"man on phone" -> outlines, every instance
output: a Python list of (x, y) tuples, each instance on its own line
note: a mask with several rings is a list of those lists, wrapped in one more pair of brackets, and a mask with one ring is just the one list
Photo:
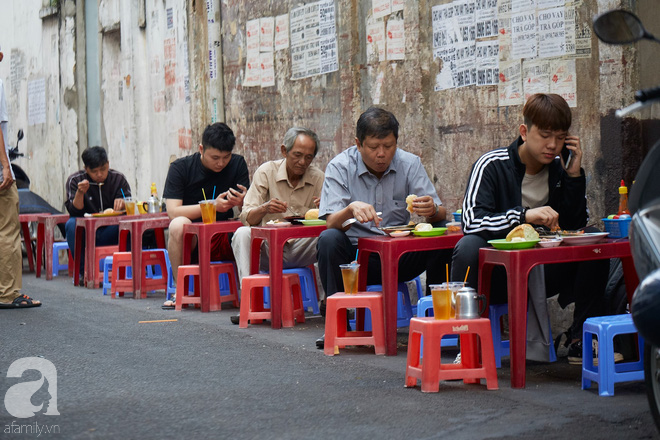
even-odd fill
[[(163, 196), (166, 200), (166, 209), (170, 219), (168, 249), (173, 275), (176, 279), (178, 267), (182, 264), (183, 236), (184, 225), (201, 221), (201, 210), (198, 202), (216, 194), (214, 201), (216, 220), (227, 220), (232, 217), (234, 206), (241, 208), (249, 183), (249, 175), (246, 161), (242, 156), (232, 153), (235, 142), (233, 131), (225, 124), (219, 122), (206, 127), (197, 153), (178, 159), (171, 163), (166, 180)], [(233, 259), (229, 237), (225, 234), (217, 234), (213, 239), (211, 261)], [(174, 309), (174, 299), (164, 303), (163, 308)]]
[[(555, 94), (535, 94), (530, 97), (523, 108), (523, 122), (519, 127), (519, 137), (506, 148), (495, 149), (484, 154), (474, 163), (468, 182), (462, 208), (463, 237), (455, 247), (452, 262), (452, 279), (462, 281), (468, 267), (477, 268), (479, 263), (479, 249), (488, 246), (487, 240), (505, 238), (514, 227), (525, 223), (545, 227), (549, 232), (557, 229), (572, 230), (583, 228), (587, 224), (586, 183), (584, 171), (581, 167), (582, 150), (579, 137), (568, 132), (572, 121), (571, 109), (563, 98)], [(587, 317), (605, 315), (603, 298), (609, 271), (609, 260), (595, 260), (586, 262), (546, 265), (544, 269), (546, 296), (553, 296), (559, 292), (559, 303), (563, 307), (575, 301), (574, 321), (567, 335), (569, 363), (582, 364), (582, 324)], [(494, 269), (491, 285), (491, 302), (506, 302), (506, 278), (502, 267)], [(478, 280), (478, 271), (471, 270), (467, 282), (476, 288)], [(563, 147), (568, 151), (571, 157), (567, 164), (559, 155)]]

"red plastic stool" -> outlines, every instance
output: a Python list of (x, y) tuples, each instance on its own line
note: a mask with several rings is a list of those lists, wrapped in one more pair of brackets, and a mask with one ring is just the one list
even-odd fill
[[(331, 356), (339, 353), (339, 349), (348, 345), (374, 345), (376, 355), (384, 355), (386, 350), (384, 325), (383, 296), (382, 292), (359, 292), (355, 294), (346, 294), (342, 292), (335, 293), (327, 298), (326, 307), (325, 337), (324, 354)], [(361, 309), (370, 308), (372, 324), (372, 331), (348, 331), (346, 309), (352, 308)]]
[[(183, 305), (187, 305), (192, 304), (197, 306), (201, 306), (201, 297), (199, 285), (199, 265), (183, 265), (178, 267), (178, 270), (176, 291), (175, 310), (180, 311), (182, 310)], [(189, 295), (189, 277), (191, 276), (195, 277), (194, 288), (195, 292), (194, 295)]]
[[(405, 387), (415, 387), (418, 379), (421, 380), (421, 392), (439, 392), (439, 380), (448, 380), (463, 379), (464, 383), (480, 383), (481, 377), (486, 379), (487, 389), (492, 390), (498, 389), (497, 375), (490, 322), (488, 318), (436, 320), (434, 317), (414, 318), (410, 321), (405, 383)], [(461, 364), (441, 364), (441, 338), (448, 334), (460, 334)], [(423, 354), (423, 364), (420, 360), (420, 340), (422, 336), (424, 341)], [(481, 364), (479, 360), (479, 345), (481, 349)], [(480, 342), (477, 341), (478, 334)]]
[[(247, 328), (249, 322), (253, 324), (261, 323), (265, 319), (272, 319), (271, 310), (264, 307), (263, 292), (263, 287), (270, 287), (270, 277), (266, 274), (257, 274), (248, 276), (242, 278), (242, 294), (240, 308), (239, 328)], [(304, 310), (302, 303), (302, 296), (298, 274), (283, 274), (282, 279), (282, 290), (283, 294), (282, 301), (282, 323), (283, 327), (293, 327), (295, 322), (301, 323), (305, 323)]]
[(125, 292), (132, 292), (133, 288), (133, 280), (127, 277), (127, 268), (131, 267), (132, 261), (131, 252), (116, 252), (111, 256), (113, 257), (112, 264), (111, 293), (111, 298), (116, 298), (118, 296), (123, 297)]
[(111, 256), (115, 253), (119, 251), (119, 247), (116, 245), (111, 246), (96, 246), (95, 251), (94, 268), (90, 269), (93, 271), (93, 283), (95, 288), (101, 287), (103, 280), (103, 270), (99, 268), (99, 264), (100, 260), (106, 257)]
[(162, 274), (168, 274), (168, 267), (164, 250), (143, 250), (141, 260), (142, 258), (141, 265), (142, 269), (141, 273), (142, 281), (142, 293), (143, 297), (146, 297), (146, 292), (156, 290), (167, 290), (168, 284), (168, 278), (165, 276), (158, 278), (155, 277), (147, 278), (147, 273), (146, 266), (160, 266)]
[[(239, 302), (236, 278), (234, 264), (230, 262), (231, 263), (212, 263), (210, 273), (211, 277), (210, 286), (212, 294), (211, 301), (211, 310), (213, 310), (214, 304), (217, 303), (217, 310), (221, 310), (221, 306), (222, 302), (227, 302), (231, 301), (235, 308), (239, 308)], [(230, 293), (229, 295), (221, 295), (220, 293), (219, 276), (222, 274), (227, 274), (229, 283)]]

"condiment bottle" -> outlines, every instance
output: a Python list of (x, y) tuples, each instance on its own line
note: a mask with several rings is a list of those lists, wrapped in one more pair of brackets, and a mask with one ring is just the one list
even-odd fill
[(630, 215), (628, 208), (628, 190), (625, 184), (623, 179), (621, 182), (619, 189), (620, 198), (619, 202), (619, 206), (617, 215), (621, 215), (626, 214)]

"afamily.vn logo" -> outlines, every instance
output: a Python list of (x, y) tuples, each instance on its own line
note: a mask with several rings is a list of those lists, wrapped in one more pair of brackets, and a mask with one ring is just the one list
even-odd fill
[[(57, 409), (57, 370), (53, 363), (46, 359), (38, 357), (27, 357), (18, 359), (11, 364), (7, 371), (7, 378), (22, 378), (25, 372), (35, 369), (42, 376), (36, 380), (22, 381), (13, 385), (6, 391), (4, 400), (5, 408), (9, 414), (17, 418), (28, 418), (40, 414), (51, 416), (60, 415)], [(35, 399), (38, 404), (33, 406)]]

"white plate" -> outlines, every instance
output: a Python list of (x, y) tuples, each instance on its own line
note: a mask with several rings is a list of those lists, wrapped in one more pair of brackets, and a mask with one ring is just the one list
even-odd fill
[(409, 230), (400, 230), (398, 231), (393, 231), (389, 232), (389, 235), (392, 237), (404, 237), (410, 235), (411, 231)]
[(292, 223), (290, 222), (279, 222), (275, 223), (266, 223), (265, 226), (268, 227), (287, 227), (292, 225)]
[(577, 236), (563, 236), (563, 243), (567, 245), (581, 245), (592, 244), (597, 243), (605, 239), (609, 234), (608, 232), (602, 232), (598, 233), (585, 233), (581, 235)]

